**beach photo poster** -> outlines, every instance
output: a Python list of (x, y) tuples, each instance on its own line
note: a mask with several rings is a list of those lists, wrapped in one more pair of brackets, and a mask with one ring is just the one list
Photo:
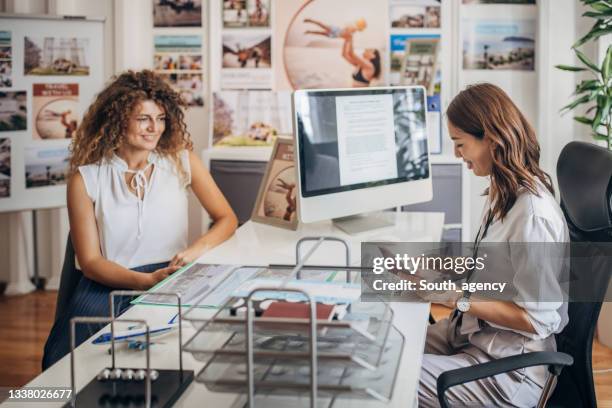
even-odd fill
[(272, 60), (271, 37), (270, 33), (226, 31), (222, 34), (221, 66), (221, 89), (271, 89), (272, 65)]
[(12, 52), (11, 31), (0, 31), (0, 88), (7, 88), (12, 87)]
[(30, 37), (26, 36), (24, 40), (24, 75), (39, 75), (58, 76), (63, 75), (88, 76), (90, 72), (89, 62), (91, 58), (89, 55), (90, 50), (89, 43), (89, 39), (85, 38), (67, 37)]
[(535, 47), (536, 25), (535, 19), (518, 19), (508, 20), (467, 18), (462, 20), (463, 54), (463, 70), (514, 70), (533, 71), (535, 67)]
[(224, 28), (264, 27), (270, 27), (270, 6), (271, 0), (223, 0), (223, 7), (222, 16)]
[(284, 91), (277, 92), (269, 91), (222, 91), (213, 93), (213, 146), (224, 146), (228, 147), (245, 146), (271, 146), (278, 135), (292, 135), (291, 96), (290, 92)]
[(275, 66), (276, 90), (358, 87), (385, 85), (386, 39), (389, 24), (387, 7), (381, 7), (380, 2), (369, 0), (284, 0), (276, 3), (275, 32), (275, 57), (278, 62)]
[(389, 8), (391, 28), (441, 28), (441, 3), (436, 0), (390, 0)]
[(277, 138), (263, 178), (261, 182), (257, 198), (251, 219), (258, 222), (295, 230), (298, 226), (297, 211), (297, 190), (294, 147), (293, 140), (288, 138)]
[[(440, 37), (437, 38), (416, 38), (406, 41), (406, 45), (405, 52), (400, 73), (400, 83), (403, 85), (422, 85), (427, 91), (428, 95), (434, 95), (436, 92), (435, 86), (438, 69), (437, 63), (439, 52)], [(438, 87), (437, 91), (439, 94), (440, 90)]]
[(7, 131), (21, 131), (27, 129), (27, 100), (26, 91), (0, 91), (0, 132)]
[(68, 173), (70, 152), (67, 147), (45, 147), (31, 146), (25, 148), (25, 167), (26, 189), (40, 187), (62, 185), (66, 183), (67, 173)]
[(203, 73), (185, 73), (180, 71), (175, 73), (161, 73), (159, 74), (180, 96), (187, 105), (193, 107), (204, 106), (204, 101), (203, 92), (204, 87), (203, 82)]
[(70, 139), (74, 136), (80, 120), (79, 103), (79, 85), (76, 83), (52, 83), (36, 84), (33, 84), (33, 98), (32, 102), (33, 114), (33, 127), (32, 138), (36, 140), (39, 139)]
[[(389, 81), (391, 85), (423, 85), (428, 91), (428, 95), (436, 94), (441, 92), (440, 44), (441, 38), (439, 34), (392, 34), (390, 37), (390, 76)], [(435, 72), (432, 83), (432, 72)]]
[(188, 71), (197, 71), (201, 72), (203, 67), (202, 42), (201, 36), (197, 35), (154, 35), (154, 70), (159, 73), (167, 72)]
[(153, 0), (153, 17), (154, 27), (202, 27), (202, 0)]
[(10, 197), (11, 189), (11, 146), (9, 138), (0, 138), (0, 198)]

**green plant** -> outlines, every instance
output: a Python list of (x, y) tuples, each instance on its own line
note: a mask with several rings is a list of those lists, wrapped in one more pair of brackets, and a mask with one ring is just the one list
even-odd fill
[[(575, 116), (573, 120), (591, 127), (593, 137), (597, 140), (604, 140), (611, 151), (612, 149), (612, 45), (608, 46), (602, 65), (598, 66), (577, 48), (590, 41), (594, 41), (605, 35), (612, 35), (612, 0), (580, 0), (591, 9), (583, 14), (583, 16), (595, 19), (595, 23), (587, 34), (578, 40), (572, 47), (578, 59), (582, 62), (583, 66), (556, 65), (556, 68), (567, 71), (577, 72), (582, 71), (588, 71), (594, 78), (581, 81), (577, 86), (573, 95), (576, 99), (561, 109), (564, 114), (586, 103), (588, 107), (584, 116)], [(601, 128), (606, 129), (603, 133)]]

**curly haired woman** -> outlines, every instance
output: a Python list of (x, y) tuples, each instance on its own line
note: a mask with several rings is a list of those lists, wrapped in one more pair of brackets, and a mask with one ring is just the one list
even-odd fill
[[(72, 297), (66, 316), (59, 316), (46, 342), (42, 368), (47, 368), (69, 351), (69, 320), (74, 316), (109, 316), (108, 293), (115, 288), (144, 290), (151, 287), (232, 235), (237, 225), (237, 219), (230, 206), (197, 156), (191, 151), (192, 143), (184, 121), (181, 98), (161, 78), (146, 70), (141, 72), (127, 72), (120, 75), (101, 92), (88, 110), (71, 146), (70, 177), (67, 190), (67, 200), (72, 241), (74, 245), (78, 268), (84, 273)], [(188, 187), (214, 221), (214, 226), (191, 245), (187, 245), (188, 221)], [(77, 344), (82, 343), (91, 332), (77, 327)]]

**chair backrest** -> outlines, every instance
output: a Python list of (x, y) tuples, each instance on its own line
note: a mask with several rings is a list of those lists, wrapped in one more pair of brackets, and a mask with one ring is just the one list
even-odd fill
[[(564, 369), (558, 380), (557, 386), (549, 401), (551, 405), (591, 407), (596, 407), (595, 391), (593, 382), (591, 353), (595, 328), (610, 277), (611, 264), (602, 265), (601, 260), (612, 239), (612, 152), (592, 144), (580, 142), (572, 142), (565, 146), (560, 155), (557, 166), (557, 174), (561, 199), (561, 206), (568, 224), (572, 246), (572, 258), (570, 276), (570, 301), (568, 305), (569, 323), (557, 337), (558, 351), (572, 355), (575, 364)], [(584, 283), (589, 282), (586, 289)], [(572, 301), (578, 298), (582, 301)]]
[(61, 274), (55, 314), (55, 321), (66, 312), (71, 298), (80, 279), (81, 279), (82, 273), (76, 268), (75, 259), (75, 253), (70, 234), (68, 234), (64, 259)]

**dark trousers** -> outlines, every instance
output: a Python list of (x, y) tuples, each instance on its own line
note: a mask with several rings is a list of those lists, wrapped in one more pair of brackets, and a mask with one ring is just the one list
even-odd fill
[[(45, 370), (70, 352), (70, 320), (74, 317), (110, 317), (109, 295), (111, 291), (119, 289), (103, 285), (88, 278), (83, 275), (76, 287), (65, 314), (57, 319), (52, 328), (44, 348), (42, 367)], [(104, 324), (77, 324), (75, 331), (75, 344), (78, 346), (102, 328)], [(126, 311), (130, 305), (131, 297), (119, 296), (115, 298), (115, 314), (118, 315)], [(131, 269), (135, 271), (149, 273), (161, 268), (166, 267), (168, 263), (146, 265)]]

